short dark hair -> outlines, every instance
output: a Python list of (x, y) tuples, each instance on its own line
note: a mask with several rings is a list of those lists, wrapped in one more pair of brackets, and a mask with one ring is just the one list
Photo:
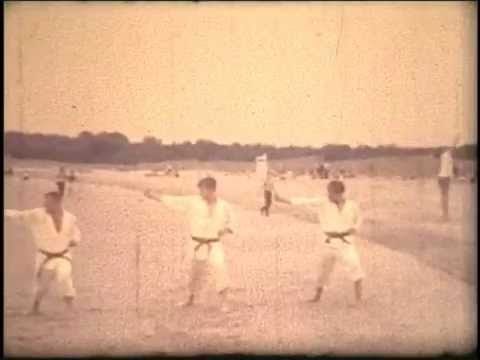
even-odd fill
[(59, 202), (60, 201), (64, 198), (63, 197), (59, 192), (55, 191), (50, 191), (52, 192), (46, 192), (44, 196), (52, 199)]
[(208, 177), (203, 178), (199, 181), (197, 185), (199, 188), (203, 187), (210, 190), (216, 190), (216, 180), (212, 177), (208, 176)]
[(345, 192), (345, 185), (342, 181), (338, 180), (333, 180), (328, 183), (328, 191), (332, 191), (332, 192), (337, 194), (341, 194)]

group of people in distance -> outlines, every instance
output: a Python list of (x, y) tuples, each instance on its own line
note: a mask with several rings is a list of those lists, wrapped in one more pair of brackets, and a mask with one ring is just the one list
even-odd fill
[(146, 177), (156, 177), (160, 176), (175, 177), (177, 178), (181, 176), (180, 175), (177, 169), (174, 167), (170, 165), (167, 165), (164, 172), (161, 174), (159, 173), (159, 169), (152, 169), (151, 172), (145, 174)]
[(310, 174), (313, 179), (319, 178), (322, 179), (328, 179), (330, 175), (330, 165), (327, 163), (320, 163), (313, 169), (312, 170)]
[[(15, 174), (13, 167), (9, 167), (4, 171), (4, 175), (7, 176), (14, 176)], [(29, 180), (30, 176), (28, 171), (24, 171), (22, 175), (22, 179), (26, 181), (27, 180)]]
[[(356, 246), (357, 233), (361, 224), (361, 216), (358, 204), (345, 196), (345, 183), (340, 179), (330, 180), (326, 187), (326, 196), (285, 198), (274, 189), (271, 175), (268, 175), (264, 184), (265, 205), (261, 210), (262, 215), (268, 216), (273, 201), (293, 206), (298, 205), (310, 205), (316, 207), (322, 234), (318, 239), (318, 253), (319, 271), (314, 295), (309, 301), (316, 302), (320, 300), (336, 264), (344, 267), (352, 279), (356, 302), (360, 303), (362, 299), (362, 286), (365, 275)], [(216, 289), (222, 301), (222, 309), (228, 309), (228, 297), (229, 279), (223, 245), (225, 238), (234, 235), (238, 230), (232, 208), (229, 203), (217, 196), (217, 182), (213, 177), (207, 176), (198, 181), (198, 195), (172, 196), (146, 189), (144, 195), (149, 199), (161, 202), (168, 207), (186, 214), (189, 219), (188, 255), (192, 262), (188, 299), (181, 305), (188, 306), (194, 305), (199, 285), (199, 270), (201, 266), (210, 265), (215, 279)], [(37, 315), (42, 300), (54, 279), (63, 287), (63, 295), (66, 305), (71, 309), (76, 293), (72, 279), (72, 262), (73, 248), (80, 242), (81, 236), (75, 216), (63, 208), (63, 202), (65, 171), (60, 170), (58, 178), (58, 191), (45, 193), (43, 207), (26, 211), (6, 210), (4, 214), (8, 218), (21, 220), (30, 227), (37, 250), (34, 300), (31, 312)], [(448, 202), (450, 179), (453, 175), (453, 158), (452, 151), (455, 145), (445, 149), (440, 158), (440, 169), (438, 180), (442, 198), (443, 219), (448, 220)]]
[(59, 194), (63, 197), (65, 193), (67, 181), (68, 182), (72, 183), (76, 180), (76, 176), (74, 170), (70, 170), (70, 174), (68, 175), (67, 175), (65, 167), (63, 167), (63, 166), (59, 168), (59, 171), (56, 178), (56, 183), (58, 191)]
[[(61, 194), (64, 194), (65, 190), (65, 184), (67, 181), (70, 182), (74, 182), (76, 179), (76, 175), (74, 169), (70, 170), (70, 174), (67, 175), (65, 167), (61, 166), (58, 173), (56, 177), (56, 182), (58, 190)], [(4, 171), (4, 175), (9, 176), (13, 176), (15, 173), (13, 169), (14, 168), (10, 166)], [(24, 171), (22, 175), (22, 179), (24, 180), (28, 180), (30, 179), (30, 175), (28, 171)]]

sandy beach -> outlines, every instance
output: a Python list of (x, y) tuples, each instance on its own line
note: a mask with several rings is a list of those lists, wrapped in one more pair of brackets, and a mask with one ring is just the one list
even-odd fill
[[(319, 257), (316, 245), (318, 228), (309, 209), (274, 205), (270, 218), (260, 217), (261, 193), (255, 178), (238, 174), (214, 173), (219, 182), (219, 194), (233, 204), (238, 223), (238, 233), (224, 241), (232, 285), (232, 310), (226, 313), (220, 312), (213, 297), (208, 294), (193, 309), (181, 309), (175, 304), (185, 299), (189, 265), (183, 258), (188, 229), (182, 216), (143, 196), (144, 189), (153, 188), (168, 194), (194, 194), (199, 172), (183, 172), (180, 178), (148, 177), (141, 171), (123, 172), (96, 170), (82, 174), (65, 199), (65, 208), (77, 216), (84, 240), (74, 254), (74, 278), (79, 295), (76, 314), (67, 314), (56, 297), (50, 296), (43, 306), (45, 314), (35, 319), (23, 314), (30, 306), (34, 248), (26, 230), (12, 221), (5, 220), (5, 349), (7, 355), (101, 355), (230, 353), (389, 354), (435, 354), (471, 351), (476, 345), (476, 243), (474, 223), (474, 189), (472, 184), (454, 184), (452, 191), (452, 221), (448, 224), (439, 223), (437, 186), (434, 179), (409, 181), (360, 178), (347, 181), (348, 195), (360, 202), (365, 219), (358, 245), (366, 273), (364, 304), (358, 308), (350, 307), (353, 300), (352, 286), (342, 271), (337, 271), (320, 304), (310, 305), (303, 303), (313, 292)], [(54, 183), (44, 175), (26, 182), (16, 178), (5, 178), (5, 208), (22, 209), (39, 206), (44, 192), (54, 188)], [(277, 189), (285, 196), (323, 194), (326, 181), (298, 178), (277, 183)], [(136, 255), (141, 259), (136, 267)]]
[[(472, 353), (477, 347), (477, 94), (477, 7), (475, 2), (210, 2), (68, 2), (8, 1), (4, 7), (4, 209), (22, 210), (42, 207), (47, 192), (59, 190), (45, 201), (52, 219), (36, 211), (35, 238), (13, 212), (4, 217), (4, 355), (14, 357), (71, 357), (214, 354), (431, 356)], [(273, 201), (269, 216), (261, 215), (271, 175), (275, 189), (283, 198), (327, 196), (328, 179), (344, 178), (347, 198), (357, 202), (363, 221), (356, 235), (347, 238), (355, 242), (366, 277), (361, 281), (338, 264), (327, 287), (318, 280), (327, 246), (324, 232), (357, 230), (357, 206), (344, 202), (342, 184), (330, 188), (332, 203), (321, 209)], [(53, 289), (40, 305), (41, 314), (27, 314), (36, 308), (34, 285), (36, 252), (77, 242), (73, 219), (61, 211), (59, 200), (64, 196), (64, 208), (75, 216), (83, 239), (73, 249), (73, 280), (77, 295), (74, 312), (67, 309), (72, 294)], [(216, 241), (218, 235), (223, 244), (230, 283), (226, 305), (220, 301), (212, 276), (204, 276), (204, 287), (191, 307), (179, 306), (189, 300), (192, 237)], [(197, 182), (209, 174), (216, 179), (218, 196), (231, 205), (234, 231), (224, 237), (231, 214), (220, 200), (216, 208), (199, 202), (194, 222), (149, 196), (149, 189), (165, 195), (197, 195)], [(346, 244), (334, 254), (356, 266), (354, 248)], [(56, 276), (69, 282), (69, 266), (57, 258)], [(206, 181), (204, 198), (214, 201), (212, 181)], [(65, 193), (56, 182), (68, 179)], [(307, 302), (321, 292), (321, 302)]]

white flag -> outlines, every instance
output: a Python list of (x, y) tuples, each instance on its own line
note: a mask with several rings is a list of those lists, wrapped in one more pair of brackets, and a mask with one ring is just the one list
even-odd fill
[(256, 157), (255, 162), (256, 160), (256, 174), (257, 178), (261, 181), (265, 181), (267, 176), (268, 170), (268, 163), (267, 154), (264, 154), (261, 156)]

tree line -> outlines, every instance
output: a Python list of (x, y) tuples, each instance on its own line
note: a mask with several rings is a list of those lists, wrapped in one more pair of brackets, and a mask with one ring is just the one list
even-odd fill
[[(26, 133), (14, 131), (5, 132), (4, 140), (5, 152), (14, 158), (51, 160), (56, 161), (78, 163), (106, 163), (130, 165), (139, 163), (184, 160), (213, 161), (217, 160), (238, 161), (251, 161), (257, 156), (267, 152), (270, 159), (284, 159), (311, 156), (318, 156), (329, 162), (340, 160), (398, 156), (415, 156), (419, 155), (438, 156), (442, 148), (438, 147), (423, 148), (419, 147), (401, 147), (394, 145), (369, 146), (365, 145), (354, 147), (342, 144), (329, 144), (321, 147), (299, 146), (277, 147), (272, 145), (258, 144), (241, 144), (235, 143), (228, 145), (219, 144), (208, 140), (199, 140), (194, 143), (188, 141), (180, 143), (163, 144), (161, 140), (151, 136), (145, 137), (142, 142), (130, 142), (127, 136), (118, 132), (103, 132), (96, 134), (86, 131), (81, 132), (78, 136), (74, 137), (52, 134)], [(455, 153), (456, 158), (472, 160), (476, 159), (477, 144), (467, 144), (456, 148)]]

